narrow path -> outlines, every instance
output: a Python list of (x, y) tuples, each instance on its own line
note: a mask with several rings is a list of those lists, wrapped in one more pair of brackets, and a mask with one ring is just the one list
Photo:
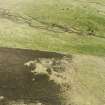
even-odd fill
[[(14, 22), (23, 24), (27, 24), (31, 27), (33, 28), (37, 28), (46, 30), (51, 31), (55, 33), (62, 33), (66, 32), (71, 33), (75, 33), (79, 34), (80, 33), (77, 29), (73, 28), (74, 27), (69, 28), (65, 26), (53, 23), (49, 23), (41, 21), (36, 18), (34, 18), (30, 16), (25, 16), (27, 15), (22, 16), (19, 14), (15, 14), (17, 13), (12, 12), (7, 9), (0, 8), (0, 18), (4, 18), (10, 20)], [(36, 22), (40, 24), (41, 25), (34, 24), (32, 24)]]

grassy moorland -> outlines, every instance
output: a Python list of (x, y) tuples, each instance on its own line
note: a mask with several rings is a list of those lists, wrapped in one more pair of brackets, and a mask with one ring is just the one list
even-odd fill
[(68, 53), (73, 55), (73, 62), (75, 63), (75, 67), (77, 70), (75, 79), (74, 88), (72, 91), (72, 95), (70, 96), (72, 105), (105, 105), (105, 1), (103, 0), (0, 0), (0, 47), (6, 47), (36, 49), (41, 50), (56, 51)]

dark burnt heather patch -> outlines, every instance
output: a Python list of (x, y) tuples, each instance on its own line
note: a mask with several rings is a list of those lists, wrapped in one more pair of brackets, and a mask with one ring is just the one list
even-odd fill
[[(40, 58), (46, 58), (51, 59), (49, 58), (61, 59), (66, 56), (66, 55), (53, 52), (41, 51), (28, 50), (22, 49), (4, 48), (0, 48), (0, 105), (9, 105), (7, 104), (14, 105), (20, 105), (19, 103), (23, 103), (22, 105), (31, 105), (31, 103), (33, 103), (32, 105), (53, 105), (62, 105), (62, 97), (60, 97), (61, 87), (53, 81), (49, 81), (49, 77), (46, 75), (41, 74), (37, 75), (36, 76), (31, 73), (28, 67), (24, 66), (24, 65), (26, 62)], [(71, 58), (70, 55), (69, 57)], [(35, 80), (32, 79), (34, 78)], [(43, 104), (40, 104), (41, 103)]]

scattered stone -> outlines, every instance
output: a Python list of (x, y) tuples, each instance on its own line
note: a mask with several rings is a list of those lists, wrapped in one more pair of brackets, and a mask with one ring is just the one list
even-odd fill
[[(70, 63), (67, 59), (63, 58), (64, 59), (57, 59), (51, 58), (53, 59), (45, 58), (40, 58), (40, 59), (32, 61), (30, 61), (26, 63), (25, 62), (25, 66), (28, 66), (30, 68), (32, 67), (30, 66), (35, 67), (29, 71), (35, 75), (35, 76), (38, 75), (47, 75), (52, 82), (52, 79), (55, 83), (60, 84), (66, 84), (64, 83), (68, 81), (67, 78), (67, 73), (68, 71), (66, 70), (70, 69), (69, 67)], [(32, 80), (35, 81), (35, 79)]]
[(0, 100), (3, 100), (4, 98), (4, 96), (0, 96)]

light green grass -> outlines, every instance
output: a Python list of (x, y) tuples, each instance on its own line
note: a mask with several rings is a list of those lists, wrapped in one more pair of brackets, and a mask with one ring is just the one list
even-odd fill
[[(5, 8), (10, 10), (8, 11), (13, 11), (13, 13), (19, 14), (23, 16), (30, 16), (38, 20), (39, 21), (47, 23), (47, 27), (53, 24), (55, 24), (70, 28), (76, 28), (80, 33), (79, 35), (75, 33), (57, 33), (51, 32), (47, 30), (41, 29), (34, 29), (25, 24), (22, 23), (18, 24), (6, 19), (4, 20), (1, 19), (0, 30), (1, 33), (0, 38), (0, 46), (16, 47), (25, 48), (38, 49), (42, 50), (58, 51), (70, 53), (79, 53), (95, 55), (104, 55), (105, 51), (105, 37), (105, 18), (104, 14), (105, 10), (104, 5), (103, 6), (104, 1), (95, 0), (91, 1), (81, 0), (83, 1), (77, 0), (78, 1), (70, 0), (65, 0), (65, 2), (62, 0), (54, 1), (56, 0), (49, 0), (51, 1), (45, 0), (35, 0), (37, 1), (31, 0), (30, 1), (26, 0), (25, 2), (21, 0), (17, 1), (11, 0), (3, 0), (5, 1), (0, 1), (0, 4), (1, 8)], [(90, 36), (88, 35), (93, 29), (95, 36)], [(40, 25), (37, 23), (32, 23), (35, 25)]]
[(63, 33), (54, 33), (46, 30), (40, 29), (34, 29), (29, 27), (28, 25), (24, 24), (20, 24), (14, 23), (10, 21), (3, 19), (1, 19), (0, 24), (0, 46), (14, 47), (23, 48), (35, 49), (44, 50), (57, 51), (69, 53), (69, 54), (74, 53), (92, 54), (93, 55), (104, 55), (105, 49), (105, 45), (104, 47), (105, 40), (103, 38), (99, 38), (91, 36), (85, 36), (73, 34)]

